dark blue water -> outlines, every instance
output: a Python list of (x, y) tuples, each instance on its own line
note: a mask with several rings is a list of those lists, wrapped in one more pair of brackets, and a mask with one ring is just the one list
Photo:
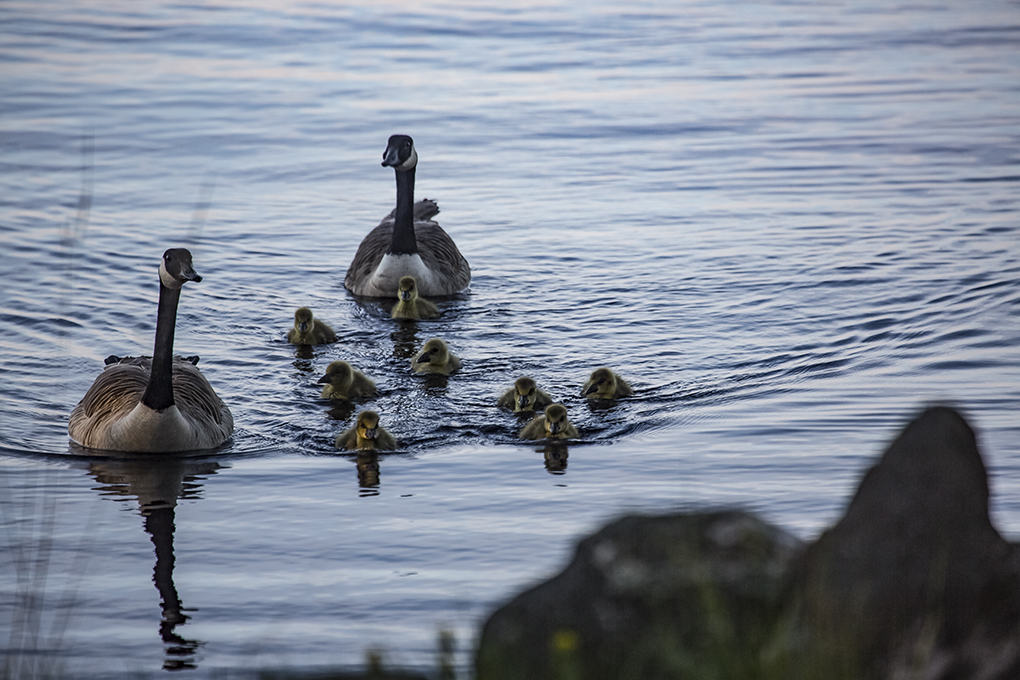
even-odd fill
[[(194, 677), (269, 667), (358, 667), (372, 648), (393, 665), (432, 668), (438, 631), (454, 630), (464, 665), (479, 623), (496, 604), (563, 565), (577, 536), (624, 511), (739, 504), (809, 539), (837, 517), (865, 467), (913, 413), (929, 402), (961, 407), (976, 429), (992, 478), (993, 519), (1012, 538), (1020, 534), (1020, 15), (1017, 4), (743, 3), (430, 4), (29, 2), (0, 4), (0, 635), (9, 674), (146, 677), (178, 666)], [(68, 445), (66, 419), (110, 354), (148, 354), (152, 350), (158, 258), (170, 246), (189, 246), (204, 281), (184, 289), (175, 348), (202, 357), (200, 366), (235, 415), (236, 437), (218, 456), (137, 459), (88, 456)], [(341, 284), (360, 239), (394, 206), (393, 173), (379, 164), (389, 134), (413, 134), (419, 154), (417, 194), (440, 203), (439, 219), (474, 268), (470, 290), (441, 304), (440, 320), (397, 325), (379, 303), (354, 300)], [(354, 420), (358, 407), (322, 402), (315, 381), (336, 358), (349, 361), (376, 379), (382, 394), (371, 402), (402, 451), (368, 460), (335, 452), (331, 441)], [(566, 404), (583, 437), (565, 452), (517, 442), (518, 418), (495, 408), (495, 397), (525, 373)], [(409, 355), (431, 336), (442, 336), (465, 362), (450, 380), (424, 379), (407, 371)], [(588, 372), (604, 363), (624, 374), (638, 394), (609, 408), (590, 408), (577, 393)], [(303, 351), (284, 342), (294, 309), (305, 304), (335, 327), (340, 343)]]

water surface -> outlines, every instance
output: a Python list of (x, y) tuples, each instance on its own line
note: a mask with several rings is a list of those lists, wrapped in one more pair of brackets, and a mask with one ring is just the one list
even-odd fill
[[(958, 405), (974, 425), (991, 475), (993, 520), (1008, 537), (1020, 536), (1020, 205), (1020, 11), (1015, 4), (705, 3), (477, 3), (33, 2), (0, 5), (0, 353), (0, 640), (10, 640), (12, 664), (49, 664), (80, 677), (144, 677), (177, 667), (196, 677), (266, 667), (360, 666), (367, 648), (382, 648), (391, 664), (431, 669), (438, 630), (454, 630), (463, 666), (479, 623), (497, 603), (563, 566), (577, 537), (622, 512), (740, 504), (808, 539), (837, 518), (863, 471), (911, 415), (931, 401)], [(68, 446), (66, 419), (109, 355), (151, 354), (159, 255), (172, 245), (189, 247), (204, 281), (183, 291), (175, 348), (202, 357), (200, 366), (235, 415), (237, 434), (217, 456), (99, 457)], [(441, 304), (439, 321), (397, 324), (383, 304), (352, 298), (341, 283), (360, 238), (394, 205), (393, 173), (379, 165), (387, 136), (413, 134), (419, 153), (417, 193), (440, 203), (439, 219), (474, 268), (471, 289)], [(314, 382), (333, 359), (348, 360), (376, 379), (382, 394), (370, 402), (402, 444), (400, 452), (370, 459), (336, 453), (331, 442), (362, 406), (324, 403)], [(517, 442), (521, 420), (494, 407), (495, 397), (525, 373), (566, 404), (583, 437), (564, 450)], [(586, 374), (603, 363), (618, 369), (638, 390), (634, 398), (594, 409), (577, 395)], [(465, 363), (449, 380), (410, 375), (408, 357), (430, 336), (443, 336)], [(336, 345), (299, 350), (284, 341), (295, 308), (306, 304), (342, 337)]]

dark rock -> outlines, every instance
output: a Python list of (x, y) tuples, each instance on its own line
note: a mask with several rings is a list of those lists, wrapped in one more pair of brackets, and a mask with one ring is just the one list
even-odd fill
[(522, 594), (493, 614), (483, 628), (476, 660), (476, 679), (545, 678), (815, 678), (952, 680), (959, 678), (1003, 680), (1020, 678), (1020, 546), (1004, 541), (989, 521), (987, 476), (971, 428), (955, 410), (940, 407), (926, 410), (905, 429), (863, 479), (843, 518), (810, 546), (744, 512), (726, 511), (623, 518), (580, 542), (574, 560), (560, 575)]
[(787, 565), (801, 547), (798, 539), (740, 510), (658, 516), (629, 516), (615, 522), (580, 542), (573, 561), (561, 574), (523, 594), (495, 613), (483, 627), (476, 671), (478, 680), (501, 678), (681, 678), (686, 668), (700, 668), (723, 655), (727, 664), (747, 663), (740, 650), (756, 647), (762, 635), (772, 630)]
[(1020, 549), (1004, 540), (990, 523), (987, 475), (972, 430), (960, 415), (947, 407), (930, 408), (909, 424), (865, 477), (842, 519), (810, 546), (797, 565), (797, 592), (793, 601), (805, 643), (813, 650), (839, 649), (861, 678), (1020, 678)]

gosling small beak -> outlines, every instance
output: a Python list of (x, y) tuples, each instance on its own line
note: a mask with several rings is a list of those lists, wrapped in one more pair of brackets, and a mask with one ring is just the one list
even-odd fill
[(561, 427), (561, 422), (548, 422), (548, 428), (551, 434), (555, 434), (558, 433)]
[(409, 290), (405, 291), (406, 290), (401, 290), (399, 293), (401, 299), (405, 301), (409, 300), (411, 296), (411, 292)]
[(376, 428), (365, 428), (364, 433), (365, 438), (371, 440), (375, 440), (377, 431)]
[(595, 383), (593, 383), (584, 393), (585, 395), (590, 394), (591, 394), (598, 391), (599, 385)]
[(301, 332), (306, 332), (308, 329), (308, 323), (306, 322), (300, 322), (298, 325), (298, 330)]
[(528, 400), (527, 396), (521, 395), (518, 400), (518, 405), (522, 410), (526, 408), (528, 404)]
[(428, 363), (431, 353), (432, 352), (425, 352), (415, 358), (415, 363)]
[(330, 374), (327, 373), (321, 377), (316, 381), (316, 384), (325, 384), (330, 382)]

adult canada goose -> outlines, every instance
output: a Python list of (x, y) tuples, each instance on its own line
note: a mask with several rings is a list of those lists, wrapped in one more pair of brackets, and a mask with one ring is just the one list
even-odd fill
[(554, 403), (546, 407), (543, 415), (538, 416), (531, 420), (519, 433), (519, 438), (534, 440), (548, 438), (565, 439), (578, 437), (578, 431), (569, 421), (567, 417), (567, 410), (562, 404)]
[(377, 392), (374, 382), (363, 373), (344, 361), (335, 361), (330, 363), (325, 374), (316, 383), (325, 385), (321, 393), (321, 398), (344, 399), (351, 399), (376, 396)]
[(196, 366), (198, 357), (173, 357), (173, 345), (177, 310), (182, 286), (186, 282), (203, 280), (193, 269), (191, 253), (182, 247), (165, 251), (159, 269), (160, 288), (153, 357), (109, 358), (105, 368), (70, 415), (68, 430), (71, 440), (88, 447), (118, 451), (165, 452), (208, 449), (220, 446), (233, 432), (233, 419), (231, 413)]
[(613, 399), (633, 395), (633, 390), (620, 375), (605, 367), (601, 367), (592, 372), (582, 389), (582, 396), (591, 399)]
[(538, 388), (534, 380), (527, 376), (522, 376), (515, 381), (514, 386), (502, 394), (497, 401), (498, 406), (512, 409), (516, 412), (534, 411), (543, 409), (554, 401), (549, 394)]
[(438, 338), (432, 338), (425, 343), (422, 349), (411, 361), (411, 368), (418, 373), (436, 373), (448, 375), (460, 369), (461, 365), (461, 360), (450, 352), (446, 343)]
[(413, 319), (411, 320), (436, 318), (440, 315), (436, 305), (426, 299), (419, 297), (415, 279), (411, 276), (403, 276), (399, 282), (397, 296), (398, 302), (392, 309), (391, 318), (396, 319)]
[(335, 444), (338, 449), (353, 450), (394, 450), (397, 446), (396, 440), (386, 430), (379, 426), (379, 415), (376, 411), (367, 410), (359, 413), (355, 426), (336, 437)]
[(470, 267), (452, 239), (431, 217), (438, 213), (438, 208), (431, 200), (414, 204), (414, 186), (417, 157), (412, 138), (405, 135), (392, 135), (389, 140), (381, 165), (395, 168), (397, 195), (395, 210), (363, 239), (346, 274), (345, 287), (356, 295), (370, 297), (391, 297), (396, 295), (400, 278), (407, 275), (415, 276), (420, 294), (426, 296), (449, 296), (467, 287), (471, 279)]
[(295, 344), (314, 345), (335, 343), (337, 339), (336, 334), (330, 326), (314, 317), (312, 311), (306, 307), (301, 307), (296, 310), (294, 326), (288, 331), (288, 342)]

